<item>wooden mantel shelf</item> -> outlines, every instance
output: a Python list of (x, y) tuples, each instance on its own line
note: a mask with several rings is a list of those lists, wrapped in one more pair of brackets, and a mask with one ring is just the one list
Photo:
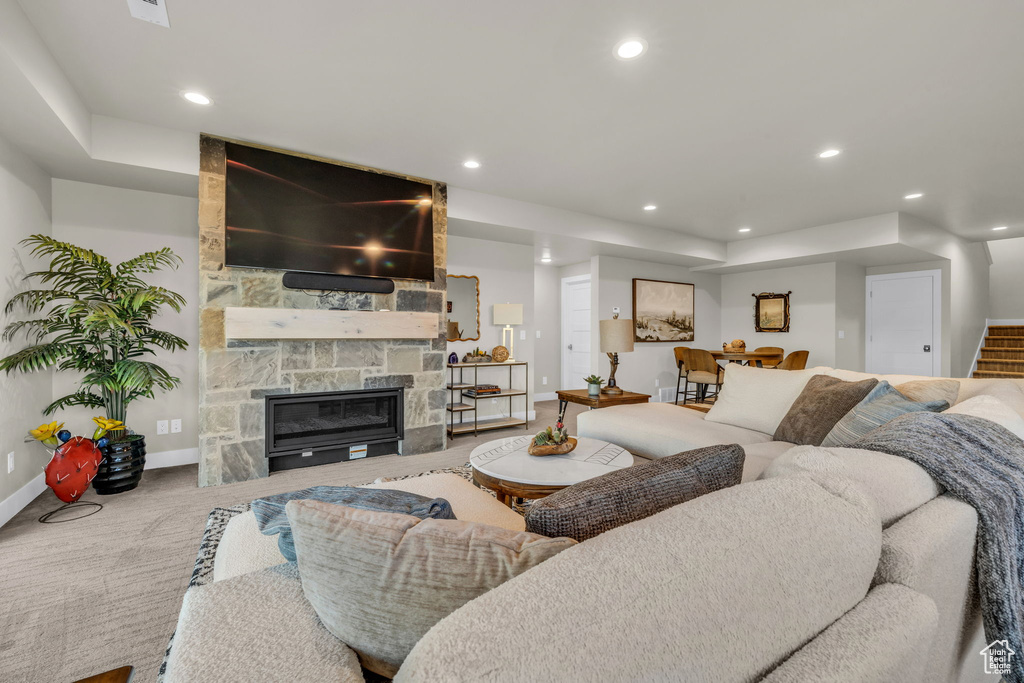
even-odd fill
[(434, 339), (440, 335), (440, 317), (437, 313), (402, 311), (341, 311), (335, 310), (229, 307), (224, 309), (225, 335), (227, 339), (252, 340), (377, 339)]

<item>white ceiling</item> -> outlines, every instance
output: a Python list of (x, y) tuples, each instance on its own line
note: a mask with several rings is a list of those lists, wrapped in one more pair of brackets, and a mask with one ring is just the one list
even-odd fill
[[(750, 225), (752, 237), (894, 211), (907, 211), (969, 239), (1024, 236), (1024, 4), (1018, 0), (790, 0), (615, 2), (604, 0), (437, 1), (265, 0), (168, 0), (170, 30), (132, 19), (123, 0), (21, 0), (21, 6), (92, 113), (186, 131), (204, 131), (443, 180), (457, 187), (720, 240), (738, 239), (737, 228)], [(613, 58), (614, 43), (633, 34), (647, 39), (650, 51), (634, 62)], [(214, 106), (202, 109), (179, 98), (182, 89), (198, 89), (214, 99)], [(845, 151), (833, 160), (819, 160), (815, 153), (831, 146)], [(461, 167), (467, 157), (482, 161), (476, 172)], [(901, 197), (912, 190), (927, 193), (914, 203)], [(0, 115), (18, 106), (7, 98)], [(656, 212), (641, 211), (647, 202), (659, 205)]]

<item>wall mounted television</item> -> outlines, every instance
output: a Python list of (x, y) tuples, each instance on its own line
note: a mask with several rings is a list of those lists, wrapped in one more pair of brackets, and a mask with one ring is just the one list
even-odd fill
[(430, 281), (434, 280), (432, 188), (431, 184), (239, 144), (226, 142), (226, 266)]

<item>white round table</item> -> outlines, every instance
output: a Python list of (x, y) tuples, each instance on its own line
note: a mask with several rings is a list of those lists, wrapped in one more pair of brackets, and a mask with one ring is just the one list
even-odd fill
[(577, 447), (567, 455), (531, 456), (527, 450), (533, 436), (518, 436), (491, 441), (474, 448), (470, 458), (475, 482), (496, 492), (499, 501), (511, 506), (512, 498), (540, 498), (582, 481), (628, 467), (633, 464), (633, 456), (623, 448), (601, 440), (579, 437)]

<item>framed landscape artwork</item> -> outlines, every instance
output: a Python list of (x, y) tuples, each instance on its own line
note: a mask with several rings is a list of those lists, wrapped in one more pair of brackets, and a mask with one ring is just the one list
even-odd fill
[(633, 281), (633, 306), (634, 338), (636, 342), (677, 342), (694, 340), (694, 284), (642, 279), (635, 279)]
[(789, 332), (790, 320), (789, 292), (784, 294), (764, 292), (760, 294), (752, 294), (755, 298), (755, 332)]

